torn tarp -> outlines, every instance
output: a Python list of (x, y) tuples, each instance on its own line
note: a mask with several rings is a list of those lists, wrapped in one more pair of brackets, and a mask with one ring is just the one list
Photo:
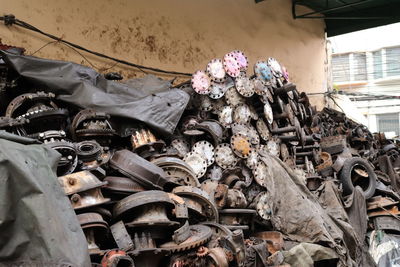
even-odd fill
[(52, 92), (56, 94), (58, 100), (74, 105), (80, 108), (91, 108), (97, 111), (107, 113), (113, 116), (132, 119), (143, 122), (152, 128), (164, 134), (172, 134), (189, 100), (189, 95), (181, 89), (170, 89), (171, 85), (169, 81), (165, 81), (151, 75), (143, 78), (134, 80), (127, 84), (108, 80), (91, 68), (69, 62), (44, 59), (30, 56), (24, 56), (12, 54), (1, 50), (1, 55), (6, 63), (19, 74), (38, 88), (47, 92)]
[(267, 179), (266, 186), (268, 193), (268, 203), (270, 203), (272, 212), (271, 221), (274, 228), (286, 235), (287, 239), (299, 242), (304, 242), (320, 244), (331, 247), (335, 251), (338, 256), (339, 260), (338, 266), (361, 266), (357, 264), (363, 261), (361, 253), (354, 253), (357, 245), (356, 232), (352, 227), (347, 217), (345, 210), (337, 198), (336, 193), (330, 189), (324, 194), (329, 193), (330, 203), (325, 203), (324, 199), (318, 201), (317, 197), (308, 190), (303, 180), (298, 177), (291, 169), (278, 158), (267, 153), (260, 152), (261, 158), (271, 171), (270, 179)]
[[(284, 261), (285, 263), (290, 264), (291, 267), (313, 267), (315, 262), (321, 262), (328, 261), (333, 264), (337, 259), (337, 255), (333, 249), (321, 246), (316, 244), (306, 243), (302, 243), (292, 248), (288, 251), (283, 251)], [(320, 263), (319, 267), (320, 266), (325, 266)], [(325, 265), (328, 266), (328, 264)]]
[(90, 266), (90, 262), (86, 239), (71, 205), (59, 183), (55, 174), (57, 163), (60, 156), (57, 152), (45, 146), (36, 144), (26, 145), (30, 139), (17, 136), (0, 131), (0, 266), (66, 266), (81, 267)]

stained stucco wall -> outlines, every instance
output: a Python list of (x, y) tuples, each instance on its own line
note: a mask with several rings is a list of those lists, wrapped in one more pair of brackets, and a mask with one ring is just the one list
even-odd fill
[[(209, 60), (216, 57), (222, 57), (225, 53), (235, 49), (244, 50), (252, 64), (258, 59), (273, 56), (286, 66), (299, 89), (308, 92), (323, 92), (326, 86), (324, 21), (315, 20), (293, 20), (291, 16), (291, 0), (267, 0), (257, 4), (252, 0), (84, 0), (70, 0), (66, 1), (56, 0), (0, 0), (0, 13), (11, 14), (45, 31), (93, 50), (140, 64), (184, 72), (193, 72), (198, 69), (203, 69)], [(0, 25), (0, 37), (3, 43), (26, 48), (29, 55), (51, 40), (20, 28)], [(34, 54), (35, 56), (72, 61), (88, 65), (87, 61), (74, 51), (62, 44), (52, 43)], [(99, 72), (119, 71), (127, 78), (143, 75), (135, 69), (120, 66), (112, 67), (114, 63), (85, 54)]]

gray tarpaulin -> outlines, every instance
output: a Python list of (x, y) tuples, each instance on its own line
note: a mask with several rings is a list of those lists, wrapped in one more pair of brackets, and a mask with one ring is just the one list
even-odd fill
[(126, 84), (118, 82), (106, 80), (103, 75), (88, 67), (69, 62), (44, 59), (28, 56), (17, 55), (2, 51), (0, 53), (6, 63), (20, 75), (41, 90), (55, 93), (60, 101), (74, 105), (80, 108), (92, 108), (98, 111), (107, 113), (113, 116), (138, 120), (145, 123), (150, 127), (164, 134), (172, 134), (189, 100), (189, 95), (181, 89), (170, 89), (171, 85), (169, 81), (162, 80), (154, 76), (149, 75), (141, 79), (132, 80)]
[(268, 197), (272, 212), (271, 221), (273, 226), (277, 231), (281, 231), (290, 240), (300, 242), (315, 243), (327, 246), (333, 249), (338, 256), (339, 260), (338, 266), (361, 266), (357, 264), (362, 262), (362, 254), (355, 251), (358, 244), (356, 238), (357, 234), (351, 225), (344, 209), (339, 199), (339, 195), (329, 186), (324, 189), (319, 201), (316, 195), (310, 192), (301, 178), (294, 173), (292, 169), (287, 166), (278, 158), (265, 153), (260, 153), (264, 162), (268, 165), (271, 173), (270, 178), (266, 182)]
[[(357, 250), (356, 250), (358, 261), (359, 266), (368, 267), (375, 267), (376, 265), (369, 252), (368, 251), (368, 245), (365, 239), (367, 233), (368, 225), (368, 219), (366, 203), (365, 197), (362, 189), (357, 185), (354, 191), (348, 198), (345, 203), (345, 207), (348, 217), (349, 221), (353, 228), (356, 233), (357, 241)], [(359, 256), (361, 253), (361, 257)]]
[(85, 267), (90, 265), (90, 261), (85, 237), (69, 201), (58, 182), (55, 171), (60, 155), (55, 151), (42, 145), (32, 144), (34, 141), (0, 131), (0, 266), (44, 266), (48, 267), (63, 266)]

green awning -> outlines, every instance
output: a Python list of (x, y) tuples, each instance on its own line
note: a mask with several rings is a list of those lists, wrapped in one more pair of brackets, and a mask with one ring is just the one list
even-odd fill
[[(326, 23), (326, 30), (328, 37), (347, 33), (351, 32), (385, 25), (400, 22), (400, 0), (292, 0), (292, 7), (293, 17), (296, 19), (324, 19)], [(298, 11), (298, 6), (305, 6), (313, 10), (312, 12), (302, 13)]]

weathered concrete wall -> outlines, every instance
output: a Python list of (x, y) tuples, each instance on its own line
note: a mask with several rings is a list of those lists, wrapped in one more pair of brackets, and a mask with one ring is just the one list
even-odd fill
[[(143, 65), (178, 71), (189, 72), (204, 68), (209, 60), (216, 57), (222, 57), (226, 53), (235, 49), (241, 49), (247, 54), (252, 64), (258, 59), (273, 56), (286, 66), (299, 89), (308, 92), (323, 92), (326, 86), (324, 21), (315, 20), (293, 20), (291, 16), (291, 0), (267, 0), (258, 4), (251, 0), (204, 0), (200, 1), (188, 0), (70, 0), (66, 1), (46, 0), (0, 0), (1, 12), (5, 14), (11, 14), (45, 31), (93, 50)], [(29, 55), (51, 40), (14, 26), (10, 28), (0, 24), (0, 37), (3, 43), (25, 47)], [(36, 53), (35, 56), (72, 61), (89, 65), (85, 59), (68, 47), (59, 43), (52, 43)], [(128, 79), (142, 74), (134, 69), (121, 66), (84, 54), (99, 71), (119, 71)]]

